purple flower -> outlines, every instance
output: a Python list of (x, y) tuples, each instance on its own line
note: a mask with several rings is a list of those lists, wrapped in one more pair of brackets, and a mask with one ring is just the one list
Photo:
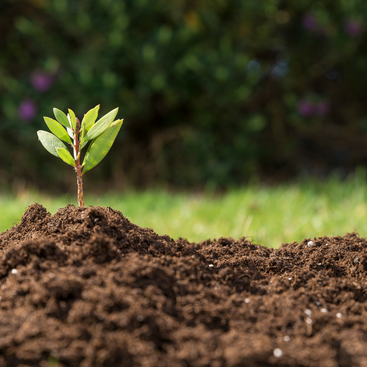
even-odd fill
[(299, 102), (297, 106), (297, 113), (303, 117), (309, 117), (313, 115), (317, 112), (314, 104), (308, 101), (304, 100), (303, 100)]
[(330, 109), (329, 103), (325, 102), (321, 102), (316, 106), (317, 112), (317, 113), (319, 116), (323, 116), (327, 115)]
[(48, 90), (51, 86), (53, 83), (53, 77), (51, 74), (44, 72), (40, 71), (36, 71), (32, 73), (30, 77), (30, 81), (34, 89), (39, 92), (44, 92)]
[(363, 28), (361, 24), (358, 22), (354, 20), (348, 20), (345, 24), (345, 26), (344, 27), (346, 32), (352, 37), (357, 37), (363, 32)]
[(315, 17), (311, 14), (305, 14), (303, 18), (302, 23), (305, 29), (312, 31), (317, 31), (317, 30), (319, 27), (318, 23)]
[(34, 101), (30, 100), (31, 99), (26, 99), (21, 102), (18, 108), (18, 114), (21, 119), (27, 122), (33, 119), (35, 116), (37, 112), (37, 106)]
[(317, 18), (313, 15), (309, 13), (307, 14), (305, 14), (302, 20), (303, 27), (307, 30), (313, 33), (321, 35), (325, 35), (326, 31), (325, 27), (318, 22)]

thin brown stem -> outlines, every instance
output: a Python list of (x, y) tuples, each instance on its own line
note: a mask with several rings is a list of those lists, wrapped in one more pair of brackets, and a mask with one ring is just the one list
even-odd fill
[(79, 139), (80, 127), (80, 122), (76, 117), (76, 127), (74, 133), (74, 149), (75, 155), (74, 160), (75, 164), (75, 168), (77, 175), (77, 187), (78, 203), (79, 207), (83, 207), (84, 205), (83, 189), (82, 174), (82, 168), (80, 162), (80, 143)]

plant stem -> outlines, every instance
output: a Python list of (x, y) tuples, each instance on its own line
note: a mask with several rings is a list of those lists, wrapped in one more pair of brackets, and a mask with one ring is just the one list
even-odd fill
[(74, 154), (75, 168), (77, 175), (77, 189), (78, 203), (79, 207), (83, 207), (84, 205), (83, 189), (82, 174), (82, 168), (80, 162), (80, 144), (79, 140), (80, 126), (80, 122), (76, 117), (76, 127), (74, 133)]

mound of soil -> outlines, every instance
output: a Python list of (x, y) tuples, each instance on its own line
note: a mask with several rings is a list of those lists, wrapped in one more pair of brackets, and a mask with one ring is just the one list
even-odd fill
[(328, 367), (367, 366), (367, 330), (366, 295), (367, 241), (353, 232), (342, 237), (307, 239), (300, 243), (285, 244), (277, 250), (254, 244), (245, 238), (234, 240), (228, 237), (191, 244), (185, 239), (174, 240), (133, 224), (118, 211), (102, 207), (76, 208), (70, 205), (51, 216), (40, 204), (33, 204), (25, 212), (20, 223), (0, 235), (0, 366), (84, 366), (147, 366), (169, 367), (208, 366), (212, 367), (237, 366), (319, 366)]

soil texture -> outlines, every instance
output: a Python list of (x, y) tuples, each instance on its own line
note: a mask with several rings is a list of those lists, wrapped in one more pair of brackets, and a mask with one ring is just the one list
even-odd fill
[(40, 204), (33, 204), (25, 212), (20, 223), (0, 235), (0, 366), (81, 367), (115, 366), (200, 367), (314, 366), (333, 367), (367, 366), (367, 240), (353, 233), (340, 237), (309, 238), (299, 243), (284, 244), (277, 250), (254, 244), (247, 238), (238, 239), (224, 238), (195, 243), (158, 235), (152, 230), (135, 225), (119, 212), (109, 208), (99, 207), (77, 208), (70, 205), (51, 215)]

